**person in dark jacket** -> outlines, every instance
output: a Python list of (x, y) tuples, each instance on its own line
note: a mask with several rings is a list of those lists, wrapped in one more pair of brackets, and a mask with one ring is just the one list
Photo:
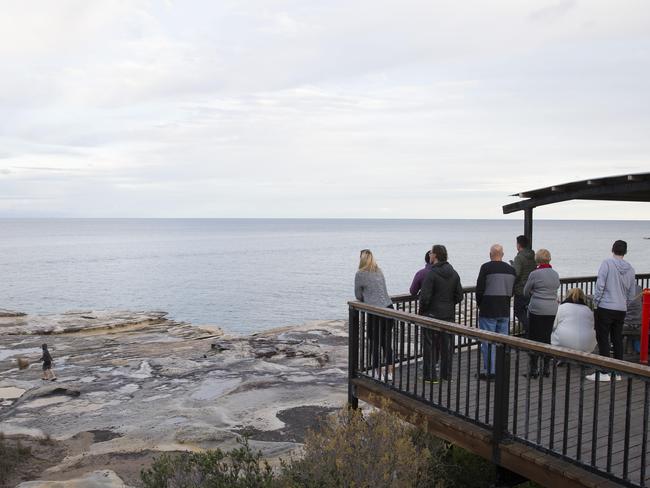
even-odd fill
[[(463, 291), (459, 275), (447, 260), (448, 256), (445, 245), (435, 244), (432, 249), (430, 256), (432, 267), (424, 279), (420, 292), (419, 309), (420, 314), (433, 318), (450, 322), (454, 322), (455, 306), (463, 300)], [(436, 356), (440, 354), (440, 374), (443, 379), (450, 379), (451, 358), (453, 343), (453, 337), (446, 333), (436, 333), (428, 329), (423, 329), (424, 380), (436, 382), (438, 377), (435, 370)], [(438, 343), (438, 347), (434, 349), (434, 340)]]
[(535, 259), (535, 253), (531, 248), (529, 238), (524, 235), (519, 235), (516, 240), (516, 247), (518, 252), (511, 264), (515, 270), (516, 276), (514, 287), (514, 302), (513, 304), (515, 316), (522, 327), (522, 332), (526, 337), (528, 333), (528, 320), (527, 309), (530, 298), (524, 294), (523, 290), (529, 275), (537, 266)]
[(425, 260), (425, 267), (421, 269), (416, 273), (414, 277), (409, 291), (412, 296), (417, 296), (420, 291), (424, 279), (433, 266), (429, 260), (431, 251), (429, 250), (425, 255), (424, 262)]
[[(510, 303), (513, 292), (513, 287), (516, 277), (513, 267), (502, 261), (504, 253), (501, 244), (493, 244), (490, 249), (490, 261), (481, 265), (476, 286), (476, 301), (479, 308), (479, 329), (509, 335), (510, 309)], [(481, 379), (494, 379), (496, 362), (495, 356), (496, 350), (495, 346), (484, 341), (480, 344), (483, 357), (483, 371), (477, 376)]]
[(52, 358), (49, 352), (47, 344), (42, 344), (42, 356), (39, 360), (43, 362), (43, 368), (42, 366), (43, 371), (42, 380), (48, 380), (54, 381), (57, 379), (52, 368), (53, 364)]

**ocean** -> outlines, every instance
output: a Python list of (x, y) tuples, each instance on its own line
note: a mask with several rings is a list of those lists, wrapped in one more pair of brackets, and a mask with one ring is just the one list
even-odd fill
[[(353, 281), (361, 248), (371, 248), (386, 277), (389, 294), (407, 293), (413, 274), (423, 266), (424, 253), (435, 243), (445, 244), (464, 285), (474, 285), (480, 265), (487, 260), (490, 244), (503, 243), (507, 260), (515, 257), (515, 236), (522, 233), (523, 222), (519, 220), (207, 219), (0, 219), (0, 307), (31, 313), (55, 313), (72, 310), (112, 309), (165, 310), (175, 320), (217, 325), (232, 333), (249, 333), (279, 326), (299, 324), (312, 320), (347, 318), (347, 301), (353, 298)], [(537, 220), (534, 229), (534, 248), (544, 247), (552, 251), (552, 264), (562, 277), (595, 275), (602, 259), (609, 256), (612, 242), (618, 238), (628, 241), (628, 259), (638, 272), (650, 272), (650, 221), (561, 221)]]

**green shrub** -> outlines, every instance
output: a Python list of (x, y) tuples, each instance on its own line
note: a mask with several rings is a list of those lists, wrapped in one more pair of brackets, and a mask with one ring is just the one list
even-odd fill
[(145, 488), (266, 488), (274, 487), (274, 476), (269, 465), (261, 459), (261, 452), (254, 453), (250, 448), (248, 442), (245, 438), (241, 443), (241, 447), (225, 452), (219, 449), (198, 453), (185, 453), (175, 456), (164, 454), (155, 460), (151, 468), (141, 472), (141, 479)]
[(464, 488), (486, 488), (494, 485), (496, 472), (494, 465), (480, 457), (437, 438), (405, 422), (385, 409), (375, 410), (364, 416), (361, 411), (344, 408), (323, 422), (318, 430), (307, 433), (301, 456), (282, 462), (275, 473), (263, 459), (261, 452), (254, 453), (245, 439), (239, 448), (226, 452), (220, 450), (176, 455), (163, 455), (157, 458), (150, 469), (141, 472), (144, 488), (397, 488), (401, 487)]
[(369, 487), (378, 488), (434, 486), (434, 479), (429, 478), (432, 456), (427, 447), (418, 447), (413, 441), (414, 427), (384, 410), (375, 410), (364, 417), (360, 410), (342, 409), (334, 416), (329, 418), (318, 432), (310, 432), (305, 440), (303, 457), (284, 464), (281, 480), (283, 486), (302, 487)]

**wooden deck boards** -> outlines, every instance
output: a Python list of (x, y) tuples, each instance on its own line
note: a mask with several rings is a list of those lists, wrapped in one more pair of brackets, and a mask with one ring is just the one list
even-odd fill
[[(569, 371), (569, 413), (565, 428), (565, 411), (567, 367), (556, 367), (555, 395), (552, 390), (552, 377), (533, 380), (523, 376), (528, 367), (528, 354), (512, 352), (510, 358), (509, 411), (507, 430), (516, 437), (561, 454), (566, 442), (566, 455), (575, 459), (580, 445), (580, 460), (592, 466), (592, 449), (595, 436), (596, 454), (593, 466), (607, 473), (608, 443), (610, 428), (610, 402), (613, 392), (614, 404), (611, 431), (611, 464), (609, 472), (619, 478), (623, 478), (625, 445), (626, 410), (628, 381), (631, 381), (628, 460), (628, 478), (635, 484), (642, 484), (640, 478), (642, 454), (648, 447), (643, 445), (643, 419), (645, 400), (644, 382), (635, 378), (623, 377), (622, 381), (596, 383), (585, 379), (582, 383), (583, 393), (582, 422), (579, 426), (579, 412), (581, 367), (572, 364)], [(395, 369), (394, 380), (388, 383), (398, 390), (401, 381), (401, 390), (412, 394), (417, 393), (418, 399), (436, 406), (449, 409), (451, 414), (469, 417), (480, 424), (492, 425), (494, 418), (495, 383), (478, 380), (475, 376), (479, 366), (477, 348), (463, 350), (452, 358), (452, 382), (443, 381), (437, 384), (427, 384), (423, 393), (421, 361), (413, 361)], [(650, 472), (646, 472), (645, 483), (650, 486)], [(416, 390), (413, 383), (416, 377), (418, 382)], [(554, 445), (549, 445), (552, 432)], [(553, 399), (555, 412), (552, 424)], [(594, 400), (598, 388), (598, 403)]]

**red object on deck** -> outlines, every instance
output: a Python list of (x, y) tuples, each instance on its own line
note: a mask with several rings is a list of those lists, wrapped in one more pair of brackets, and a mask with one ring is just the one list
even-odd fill
[(648, 337), (650, 322), (650, 289), (647, 288), (643, 290), (642, 310), (640, 343), (640, 363), (647, 365), (648, 363), (648, 343), (649, 337)]

